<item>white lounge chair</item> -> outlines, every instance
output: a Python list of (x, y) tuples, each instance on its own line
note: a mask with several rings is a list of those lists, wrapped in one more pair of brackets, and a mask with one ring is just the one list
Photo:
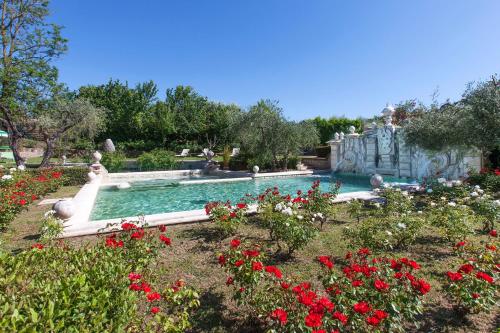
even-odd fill
[(233, 157), (237, 156), (237, 154), (238, 156), (240, 152), (240, 148), (233, 148), (232, 152), (230, 156)]
[(177, 155), (174, 156), (178, 157), (187, 157), (189, 154), (190, 149), (183, 149), (181, 153)]
[(200, 154), (196, 156), (201, 157), (206, 157), (209, 150), (208, 148), (204, 148)]

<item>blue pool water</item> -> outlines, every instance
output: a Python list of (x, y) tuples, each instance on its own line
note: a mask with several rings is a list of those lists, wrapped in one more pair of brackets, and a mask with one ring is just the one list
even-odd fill
[[(254, 196), (263, 192), (268, 188), (277, 186), (282, 194), (294, 194), (298, 190), (307, 191), (315, 180), (320, 180), (320, 187), (322, 191), (328, 191), (338, 179), (342, 182), (341, 193), (370, 190), (369, 176), (347, 175), (316, 174), (318, 175), (286, 177), (264, 178), (244, 181), (216, 183), (194, 184), (186, 185), (178, 184), (179, 179), (167, 179), (132, 182), (129, 189), (119, 190), (112, 188), (102, 188), (99, 192), (91, 216), (91, 220), (98, 220), (136, 216), (198, 209), (202, 209), (208, 201), (224, 201), (229, 200), (233, 203), (237, 202), (248, 193)], [(385, 181), (398, 181), (398, 179), (390, 179), (385, 176)]]

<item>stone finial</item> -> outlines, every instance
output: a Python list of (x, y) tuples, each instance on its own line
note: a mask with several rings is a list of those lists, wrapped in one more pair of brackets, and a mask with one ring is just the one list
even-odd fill
[(101, 152), (100, 154), (99, 151), (95, 151), (92, 156), (94, 163), (98, 164), (102, 158)]
[(260, 169), (259, 166), (256, 165), (253, 167), (253, 171), (256, 175), (258, 173)]
[(103, 146), (103, 150), (106, 152), (114, 152), (116, 151), (115, 146), (111, 139), (107, 138), (109, 139), (106, 139)]
[(338, 141), (340, 138), (340, 136), (338, 132), (335, 132), (334, 136), (334, 140)]
[(343, 141), (345, 134), (343, 132), (341, 132), (339, 137), (341, 141), (342, 139)]
[(56, 216), (64, 220), (66, 220), (73, 216), (76, 210), (76, 206), (74, 204), (72, 200), (68, 200), (64, 199), (66, 200), (60, 200), (55, 203), (53, 207), (53, 209), (55, 212)]
[(395, 112), (395, 110), (393, 106), (388, 103), (384, 109), (383, 108), (382, 114), (386, 126), (391, 126), (392, 124), (392, 117)]
[(355, 127), (351, 125), (349, 128), (349, 133), (351, 134), (355, 134), (356, 128)]
[(370, 181), (370, 185), (371, 184), (373, 188), (379, 188), (383, 183), (383, 177), (379, 174), (375, 174), (371, 177)]

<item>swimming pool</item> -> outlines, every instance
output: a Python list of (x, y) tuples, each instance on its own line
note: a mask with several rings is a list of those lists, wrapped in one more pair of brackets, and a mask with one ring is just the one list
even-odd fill
[[(320, 180), (320, 187), (322, 191), (328, 191), (333, 184), (338, 180), (342, 181), (341, 193), (371, 190), (369, 176), (347, 175), (316, 174), (307, 176), (280, 177), (260, 178), (231, 182), (192, 184), (182, 184), (181, 179), (164, 179), (130, 182), (131, 188), (119, 190), (113, 187), (104, 187), (99, 190), (91, 215), (92, 221), (126, 217), (202, 209), (208, 201), (226, 201), (237, 202), (248, 193), (254, 196), (271, 187), (277, 186), (282, 194), (293, 194), (298, 190), (307, 191), (315, 180)], [(400, 181), (402, 180), (385, 178), (386, 181)]]

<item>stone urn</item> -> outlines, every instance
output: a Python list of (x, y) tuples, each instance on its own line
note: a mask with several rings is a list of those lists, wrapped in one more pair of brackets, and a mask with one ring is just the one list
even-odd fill
[(100, 151), (95, 151), (92, 155), (92, 156), (94, 163), (99, 164), (101, 159), (102, 159), (102, 154), (98, 152)]
[(253, 170), (253, 171), (256, 175), (258, 173), (260, 169), (259, 166), (255, 165), (252, 170)]
[(55, 215), (60, 218), (64, 220), (66, 220), (73, 216), (76, 211), (76, 207), (73, 202), (72, 200), (60, 200), (54, 204), (53, 209), (55, 211)]
[(370, 182), (371, 186), (374, 188), (380, 188), (383, 183), (383, 177), (379, 174), (375, 174), (371, 177)]

